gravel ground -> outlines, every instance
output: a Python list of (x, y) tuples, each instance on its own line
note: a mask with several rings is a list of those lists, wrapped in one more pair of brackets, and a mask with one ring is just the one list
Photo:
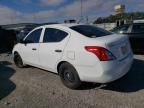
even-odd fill
[(79, 89), (81, 90), (71, 90), (67, 88), (62, 84), (58, 75), (42, 70), (32, 67), (28, 67), (21, 69), (18, 68), (13, 64), (11, 55), (7, 54), (0, 54), (0, 108), (144, 108), (144, 68), (143, 70), (144, 64), (144, 56), (140, 55), (135, 55), (135, 60), (133, 66), (131, 70), (125, 77), (121, 78), (121, 79), (109, 84), (105, 87), (101, 88), (96, 84), (86, 83)]

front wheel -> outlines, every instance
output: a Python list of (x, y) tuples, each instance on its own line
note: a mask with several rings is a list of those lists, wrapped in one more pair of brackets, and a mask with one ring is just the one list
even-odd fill
[(14, 62), (17, 67), (21, 68), (25, 67), (24, 66), (21, 56), (17, 53), (15, 54), (14, 55)]
[(81, 82), (76, 70), (71, 64), (67, 63), (63, 63), (60, 67), (59, 70), (59, 74), (62, 81), (65, 86), (72, 89), (76, 89), (80, 87), (81, 83)]

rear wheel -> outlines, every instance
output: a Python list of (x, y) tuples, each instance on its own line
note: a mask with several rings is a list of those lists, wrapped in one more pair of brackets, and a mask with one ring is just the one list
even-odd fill
[(71, 64), (67, 63), (63, 63), (60, 67), (59, 70), (59, 74), (62, 81), (65, 86), (72, 89), (78, 89), (80, 87), (81, 83), (81, 82), (76, 70), (75, 69)]
[(14, 55), (14, 62), (17, 67), (21, 68), (25, 67), (24, 66), (21, 56), (17, 53), (15, 54)]

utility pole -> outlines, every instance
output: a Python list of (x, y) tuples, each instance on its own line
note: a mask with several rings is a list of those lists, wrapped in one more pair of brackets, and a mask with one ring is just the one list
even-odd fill
[(81, 20), (83, 20), (83, 0), (81, 0)]
[(80, 0), (80, 6), (81, 4), (80, 9), (81, 7), (80, 12), (80, 20), (77, 22), (80, 23), (83, 19), (83, 0)]

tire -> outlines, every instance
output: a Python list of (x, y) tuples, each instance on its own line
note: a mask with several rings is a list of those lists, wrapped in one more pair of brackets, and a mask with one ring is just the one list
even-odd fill
[(21, 56), (17, 53), (15, 54), (14, 55), (14, 62), (17, 67), (21, 68), (25, 67), (24, 66)]
[(80, 87), (81, 83), (81, 82), (76, 70), (71, 64), (67, 63), (63, 63), (59, 68), (59, 73), (61, 80), (65, 86), (71, 89), (78, 89)]

